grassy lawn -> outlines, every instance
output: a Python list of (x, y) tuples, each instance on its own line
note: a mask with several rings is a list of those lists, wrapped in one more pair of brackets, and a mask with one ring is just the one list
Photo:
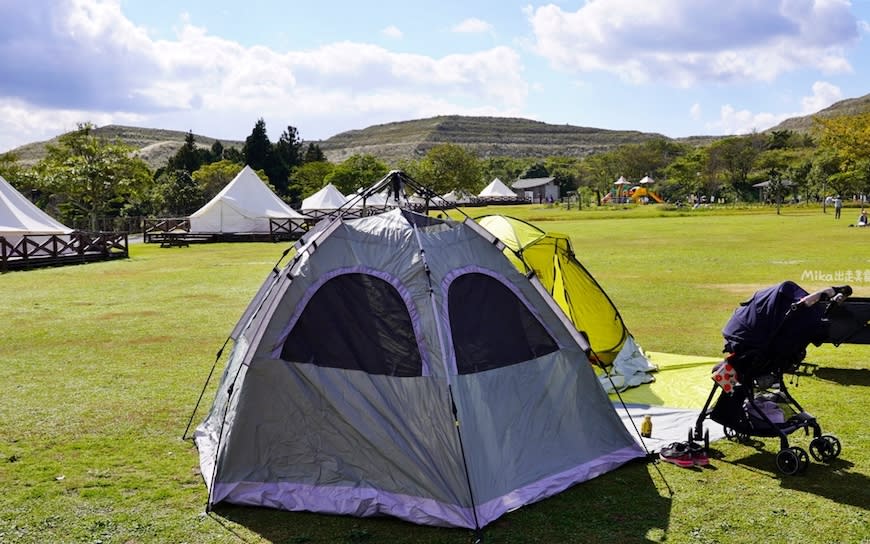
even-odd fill
[[(390, 519), (366, 519), (222, 506), (211, 515), (204, 514), (206, 494), (193, 444), (180, 438), (214, 358), (242, 311), (286, 246), (282, 244), (218, 244), (165, 249), (135, 243), (128, 261), (0, 274), (2, 338), (0, 345), (0, 380), (6, 384), (0, 407), (0, 542), (180, 543), (245, 542), (316, 543), (468, 543), (473, 536), (468, 531), (420, 527)], [(794, 396), (844, 443), (841, 457), (827, 467), (813, 462), (804, 476), (780, 477), (773, 464), (779, 441), (765, 439), (752, 446), (724, 441), (713, 444), (716, 457), (705, 471), (658, 466), (675, 494), (671, 495), (655, 466), (635, 463), (505, 516), (486, 528), (486, 543), (614, 542), (821, 542), (870, 542), (870, 441), (867, 436), (870, 346), (811, 347), (807, 360), (819, 365), (814, 375), (801, 378)], [(648, 350), (714, 356), (722, 350), (721, 330), (737, 303), (762, 287), (790, 278), (808, 289), (850, 282), (858, 296), (870, 296), (870, 229), (846, 228), (856, 214), (846, 209), (840, 222), (814, 208), (784, 209), (780, 216), (768, 208), (667, 211), (657, 207), (583, 211), (531, 206), (467, 210), (472, 215), (501, 212), (535, 221), (543, 228), (572, 235), (578, 256), (613, 299), (640, 344)], [(809, 440), (797, 433), (792, 442), (805, 448)], [(216, 376), (202, 405), (209, 406)]]

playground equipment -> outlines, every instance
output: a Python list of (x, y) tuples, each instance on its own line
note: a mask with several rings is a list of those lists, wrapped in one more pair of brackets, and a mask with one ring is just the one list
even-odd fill
[[(642, 186), (631, 189), (628, 193), (629, 197), (636, 203), (649, 203), (650, 200), (654, 201), (658, 203), (663, 203), (664, 201), (659, 195)], [(647, 200), (643, 199), (647, 196)]]

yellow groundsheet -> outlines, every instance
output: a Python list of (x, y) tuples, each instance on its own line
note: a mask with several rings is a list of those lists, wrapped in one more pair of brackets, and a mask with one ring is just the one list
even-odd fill
[[(645, 352), (647, 358), (660, 369), (652, 374), (654, 382), (631, 388), (621, 393), (622, 399), (628, 404), (643, 404), (700, 410), (703, 406), (712, 389), (714, 383), (711, 377), (713, 366), (723, 360), (716, 358), (655, 352)], [(610, 399), (617, 400), (615, 393)]]

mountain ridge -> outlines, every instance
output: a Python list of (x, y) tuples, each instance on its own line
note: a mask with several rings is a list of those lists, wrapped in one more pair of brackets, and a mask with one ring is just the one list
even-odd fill
[[(401, 161), (421, 158), (430, 148), (443, 143), (453, 143), (465, 146), (482, 158), (499, 156), (543, 158), (550, 156), (567, 156), (580, 157), (611, 150), (626, 144), (635, 144), (658, 138), (700, 146), (729, 136), (697, 136), (670, 138), (658, 133), (633, 130), (619, 130), (556, 124), (515, 117), (497, 117), (445, 115), (421, 119), (391, 122), (342, 132), (324, 140), (310, 140), (319, 145), (330, 162), (340, 162), (355, 154), (370, 154), (393, 165)], [(94, 134), (110, 139), (118, 139), (136, 148), (140, 156), (153, 168), (161, 167), (183, 145), (188, 132), (165, 129), (115, 125), (94, 128)], [(812, 132), (815, 116), (828, 117), (870, 112), (870, 94), (842, 100), (813, 114), (788, 119), (765, 131), (788, 130), (803, 133)], [(56, 137), (46, 141), (29, 143), (11, 150), (24, 164), (33, 164), (46, 155), (46, 145), (58, 141)], [(225, 148), (234, 147), (242, 150), (244, 140), (226, 140), (194, 133), (197, 144), (202, 147), (209, 147), (219, 140)]]

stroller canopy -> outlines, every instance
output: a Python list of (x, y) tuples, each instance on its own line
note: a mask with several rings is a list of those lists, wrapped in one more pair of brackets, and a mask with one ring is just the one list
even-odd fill
[(747, 301), (741, 303), (725, 326), (722, 332), (725, 339), (725, 351), (735, 353), (744, 353), (757, 351), (769, 358), (777, 359), (786, 358), (805, 349), (809, 343), (822, 343), (824, 336), (824, 327), (822, 321), (822, 308), (818, 306), (806, 307), (802, 306), (791, 312), (792, 305), (808, 294), (804, 289), (789, 280), (780, 284), (758, 291)]

